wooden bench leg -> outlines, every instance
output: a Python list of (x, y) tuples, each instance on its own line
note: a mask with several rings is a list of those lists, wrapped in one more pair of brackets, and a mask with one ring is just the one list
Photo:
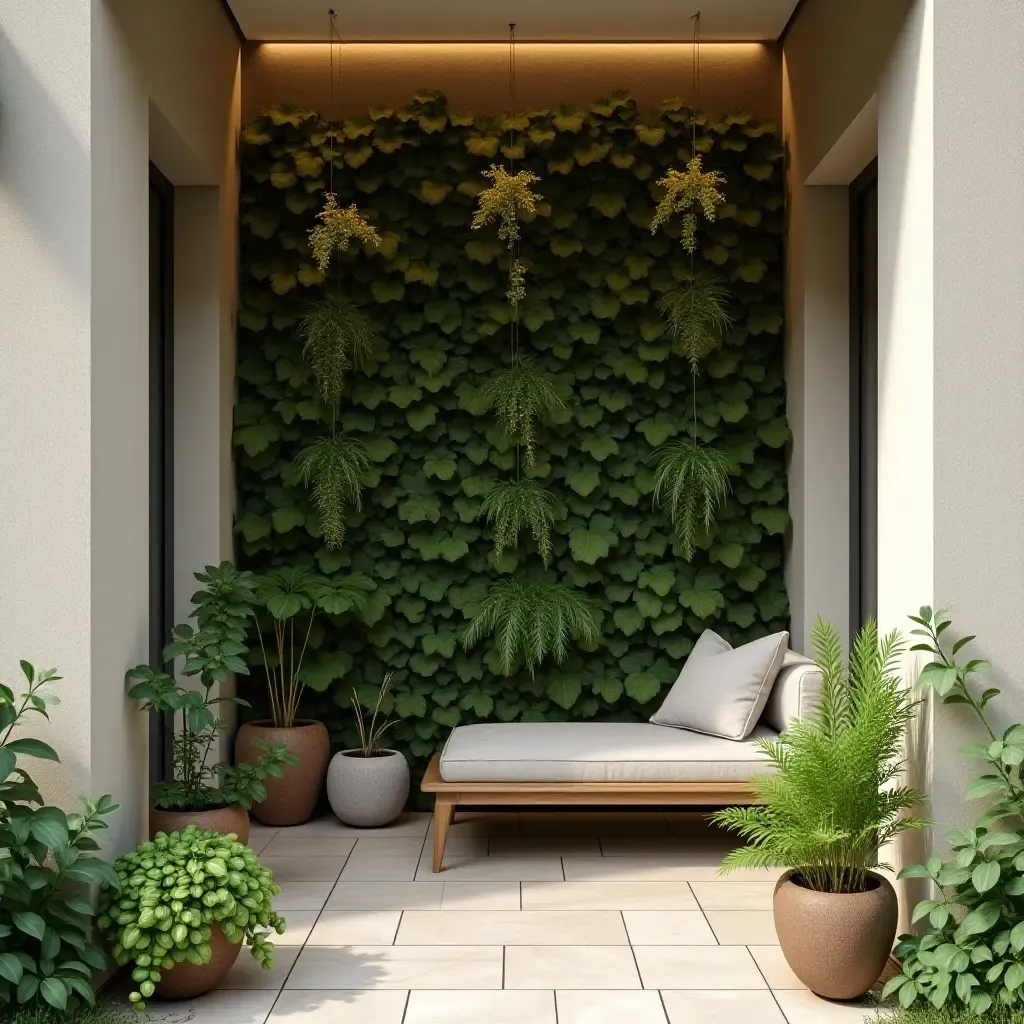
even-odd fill
[(438, 795), (435, 801), (434, 824), (433, 873), (441, 872), (448, 830), (452, 820), (454, 811), (454, 803), (450, 800)]

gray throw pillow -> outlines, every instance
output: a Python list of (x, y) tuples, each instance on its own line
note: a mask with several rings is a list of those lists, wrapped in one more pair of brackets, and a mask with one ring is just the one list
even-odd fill
[(653, 724), (681, 728), (734, 740), (743, 740), (753, 731), (770, 694), (788, 647), (789, 633), (783, 631), (735, 648), (711, 630), (705, 630), (698, 640), (659, 710), (650, 720)]

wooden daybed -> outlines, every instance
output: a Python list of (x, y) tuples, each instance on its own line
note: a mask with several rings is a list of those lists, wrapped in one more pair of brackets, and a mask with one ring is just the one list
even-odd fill
[(432, 758), (421, 784), (422, 792), (435, 794), (433, 872), (441, 872), (447, 835), (456, 809), (473, 807), (586, 806), (724, 806), (757, 802), (749, 783), (754, 775), (768, 769), (756, 739), (779, 734), (789, 720), (806, 714), (815, 705), (821, 682), (820, 670), (809, 660), (790, 653), (783, 665), (757, 728), (746, 741), (733, 741), (649, 723), (583, 722), (559, 723), (491, 723), (455, 727), (441, 753)]

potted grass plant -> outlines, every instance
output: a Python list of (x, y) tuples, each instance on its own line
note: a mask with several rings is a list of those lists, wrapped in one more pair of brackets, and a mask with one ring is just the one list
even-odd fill
[(891, 883), (879, 872), (878, 850), (905, 830), (927, 826), (927, 820), (906, 814), (921, 802), (921, 794), (898, 783), (904, 764), (902, 744), (917, 706), (899, 677), (898, 662), (905, 647), (897, 631), (879, 639), (876, 623), (869, 620), (855, 639), (847, 668), (843, 663), (841, 642), (835, 627), (818, 619), (811, 634), (824, 679), (818, 712), (793, 724), (778, 740), (761, 739), (760, 745), (775, 771), (756, 778), (751, 785), (762, 806), (726, 809), (713, 815), (714, 822), (741, 835), (748, 844), (730, 853), (721, 871), (753, 867), (786, 868), (775, 889), (773, 906), (775, 925), (782, 951), (797, 977), (816, 994), (833, 1000), (861, 997), (877, 980), (892, 949), (897, 927), (897, 898)]
[(236, 764), (258, 763), (265, 747), (282, 747), (298, 759), (284, 768), (279, 776), (267, 780), (265, 797), (253, 804), (253, 815), (265, 825), (286, 826), (299, 824), (311, 818), (322, 791), (330, 753), (330, 739), (326, 726), (320, 720), (299, 718), (299, 706), (306, 688), (323, 689), (337, 678), (330, 657), (318, 656), (311, 649), (310, 640), (320, 616), (341, 616), (362, 610), (375, 585), (367, 576), (357, 574), (331, 579), (302, 566), (272, 569), (259, 578), (255, 592), (257, 603), (255, 626), (259, 642), (258, 655), (266, 676), (269, 718), (245, 723), (239, 729), (236, 742)]
[(396, 819), (404, 808), (410, 789), (409, 766), (401, 752), (381, 745), (382, 737), (392, 724), (387, 717), (387, 710), (393, 703), (390, 695), (391, 673), (384, 677), (372, 705), (372, 712), (368, 721), (358, 692), (353, 690), (351, 699), (360, 743), (358, 747), (340, 751), (331, 760), (327, 783), (328, 798), (335, 815), (345, 824), (363, 827), (380, 827)]

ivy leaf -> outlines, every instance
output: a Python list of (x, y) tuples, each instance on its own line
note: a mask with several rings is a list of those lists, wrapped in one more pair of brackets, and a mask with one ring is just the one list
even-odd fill
[(571, 676), (559, 676), (552, 680), (547, 687), (545, 692), (549, 698), (561, 707), (567, 710), (573, 706), (579, 698), (582, 691), (582, 685), (579, 678)]
[(759, 525), (763, 525), (769, 534), (783, 534), (790, 524), (790, 517), (788, 512), (785, 508), (777, 507), (755, 509), (751, 517), (751, 521)]
[(451, 480), (455, 474), (457, 467), (456, 460), (449, 456), (444, 457), (429, 459), (424, 462), (424, 474), (429, 477), (433, 476), (444, 481)]
[(613, 438), (606, 435), (589, 435), (583, 439), (581, 447), (597, 461), (602, 462), (610, 456), (619, 453), (619, 443)]
[(410, 498), (398, 506), (398, 517), (407, 523), (415, 523), (427, 521), (437, 523), (440, 518), (440, 505), (437, 499), (423, 495)]
[(625, 636), (630, 636), (642, 629), (645, 623), (644, 615), (635, 607), (622, 607), (615, 610), (613, 617), (614, 624)]
[(607, 556), (615, 539), (615, 535), (609, 531), (583, 529), (578, 527), (570, 532), (570, 549), (575, 560), (586, 564), (595, 564), (598, 560)]
[(566, 474), (566, 482), (572, 490), (584, 497), (592, 493), (597, 487), (600, 482), (600, 477), (596, 469), (589, 465), (585, 465)]
[(653, 590), (660, 598), (668, 595), (675, 584), (676, 578), (675, 570), (667, 566), (655, 566), (650, 569), (642, 571), (638, 580), (638, 585), (642, 588)]
[(661, 687), (660, 681), (654, 673), (649, 671), (635, 671), (626, 676), (625, 683), (626, 694), (638, 703), (645, 704), (654, 699), (660, 691)]

